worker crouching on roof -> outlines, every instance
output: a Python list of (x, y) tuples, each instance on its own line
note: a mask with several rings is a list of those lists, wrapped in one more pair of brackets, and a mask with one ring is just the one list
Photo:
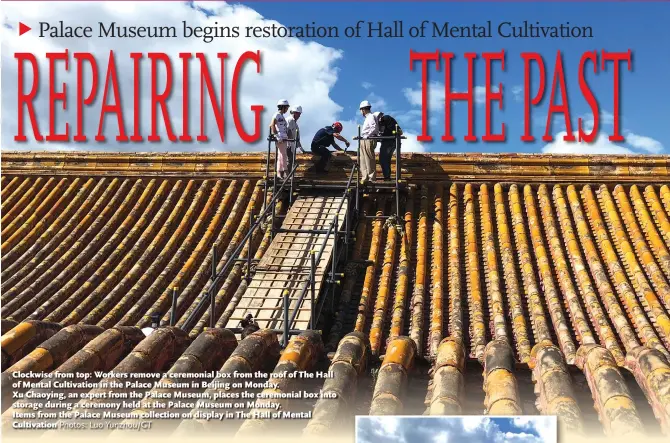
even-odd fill
[(298, 121), (303, 111), (301, 106), (294, 106), (289, 111), (290, 116), (287, 118), (288, 136), (289, 140), (295, 140), (288, 142), (287, 152), (288, 160), (288, 169), (289, 171), (293, 170), (294, 164), (293, 166), (294, 155), (297, 153), (295, 149), (299, 149), (303, 154), (305, 152), (301, 144), (299, 130)]
[(376, 140), (370, 140), (369, 137), (374, 137), (379, 135), (378, 123), (374, 115), (371, 111), (371, 105), (366, 99), (360, 103), (360, 110), (365, 119), (361, 132), (360, 149), (360, 160), (361, 184), (364, 185), (369, 182), (375, 181), (376, 171), (375, 154)]
[[(384, 178), (384, 180), (391, 180), (391, 160), (396, 147), (396, 139), (383, 139), (380, 144), (380, 163)], [(392, 117), (381, 112), (374, 113), (374, 114), (378, 123), (380, 135), (386, 137), (396, 137), (396, 130), (398, 136), (402, 136), (402, 130), (398, 125), (396, 120)], [(398, 141), (398, 146), (400, 146), (400, 141)]]
[(311, 144), (311, 152), (320, 157), (316, 164), (316, 172), (326, 172), (328, 162), (332, 154), (328, 148), (329, 146), (333, 146), (337, 151), (343, 151), (335, 141), (335, 138), (344, 142), (347, 148), (350, 146), (350, 142), (340, 135), (343, 128), (342, 124), (340, 122), (336, 122), (331, 125), (320, 129), (315, 135)]
[(276, 172), (279, 178), (283, 179), (287, 176), (288, 158), (287, 150), (288, 128), (288, 123), (284, 116), (284, 114), (289, 110), (289, 104), (287, 100), (283, 99), (277, 103), (278, 111), (274, 116), (270, 125), (271, 132), (276, 138), (277, 147)]

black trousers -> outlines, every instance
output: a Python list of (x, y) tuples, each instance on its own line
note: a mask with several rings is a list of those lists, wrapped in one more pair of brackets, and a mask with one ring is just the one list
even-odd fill
[(395, 141), (394, 141), (390, 143), (387, 143), (382, 142), (380, 148), (380, 165), (385, 179), (391, 179), (391, 165), (392, 157), (394, 153), (395, 149)]
[(311, 145), (311, 150), (313, 154), (320, 156), (320, 159), (316, 163), (316, 171), (321, 172), (325, 171), (325, 168), (332, 154), (330, 150), (325, 146), (321, 146), (314, 144)]

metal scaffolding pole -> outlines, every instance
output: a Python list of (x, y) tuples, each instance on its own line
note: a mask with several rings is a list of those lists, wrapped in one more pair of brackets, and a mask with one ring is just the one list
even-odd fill
[(333, 254), (332, 265), (331, 278), (331, 282), (335, 280), (335, 276), (337, 263), (337, 245), (339, 230), (339, 220), (338, 215), (335, 215), (333, 223), (335, 235), (334, 234), (335, 240), (333, 246)]
[[(259, 228), (263, 220), (266, 220), (270, 208), (266, 206), (262, 213), (258, 216), (252, 227), (239, 244), (230, 257), (226, 262), (220, 272), (213, 272), (213, 277), (211, 285), (208, 291), (188, 317), (181, 329), (188, 331), (192, 328), (208, 302), (210, 303), (211, 314), (210, 325), (213, 321), (215, 305), (215, 292), (220, 280), (231, 268), (233, 264), (238, 262), (239, 255), (246, 243), (251, 237), (255, 229)], [(290, 180), (290, 176), (282, 181), (279, 190), (285, 189), (284, 188)], [(272, 198), (271, 204), (273, 204), (278, 197), (279, 193), (275, 193)], [(295, 173), (295, 167), (289, 174)]]
[[(279, 194), (277, 187), (277, 169), (278, 143), (275, 143), (275, 165), (273, 177), (273, 193)], [(275, 235), (275, 226), (276, 204), (276, 199), (273, 199), (272, 206), (272, 216), (270, 228), (271, 230), (271, 239), (273, 239)]]
[(177, 293), (177, 288), (173, 286), (172, 297), (171, 315), (170, 318), (170, 326), (174, 326), (176, 324), (177, 320), (176, 309), (177, 311), (177, 302), (178, 298)]
[(264, 191), (263, 206), (263, 210), (265, 211), (267, 203), (268, 182), (269, 178), (270, 154), (271, 156), (271, 144), (274, 139), (273, 133), (268, 136), (268, 145), (266, 163), (264, 181)]
[[(212, 285), (215, 281), (217, 276), (217, 270), (216, 272), (217, 264), (217, 260), (216, 245), (212, 245), (212, 256), (211, 273), (211, 277)], [(210, 300), (210, 328), (214, 329), (216, 323), (215, 316), (215, 295), (211, 293)]]
[[(407, 138), (400, 135), (398, 129), (398, 125), (396, 125), (396, 129), (393, 136), (378, 136), (368, 137), (368, 140), (380, 141), (389, 140), (394, 140), (396, 148), (396, 169), (394, 189), (395, 190), (396, 210), (396, 216), (400, 218), (400, 184), (401, 176), (400, 153), (401, 145), (400, 140)], [(358, 130), (359, 134), (355, 139), (358, 139), (359, 149), (359, 158), (360, 156), (360, 145), (361, 141), (360, 130), (360, 125)], [(358, 187), (357, 190), (357, 201), (356, 208), (358, 212)]]
[[(294, 144), (291, 155), (292, 157), (291, 165), (291, 169), (297, 169), (296, 158), (297, 160), (297, 153), (299, 137), (299, 128), (297, 128), (296, 133)], [(294, 179), (295, 175), (292, 175), (291, 177), (289, 197), (289, 206), (291, 206), (293, 201), (294, 183)]]
[[(339, 231), (339, 218), (336, 214), (330, 225), (314, 263), (319, 263), (332, 233), (334, 237), (333, 258), (330, 281), (331, 285), (335, 285), (336, 270), (338, 258), (337, 253), (337, 242), (341, 234)], [(291, 316), (290, 323), (292, 324), (297, 316), (301, 305), (308, 290), (315, 279), (310, 276), (310, 281), (303, 288)], [(335, 213), (339, 213), (345, 200), (350, 192), (354, 175), (354, 169), (358, 172), (358, 168), (354, 166), (351, 172), (340, 203)], [(320, 316), (320, 311), (312, 324), (316, 325)], [(349, 203), (347, 206), (347, 213), (351, 210)]]
[(361, 159), (360, 155), (361, 149), (360, 143), (361, 137), (361, 127), (362, 126), (358, 125), (358, 134), (357, 139), (358, 143), (357, 152), (357, 159), (356, 182), (356, 203), (355, 207), (357, 212), (359, 211), (359, 197), (360, 169), (360, 165)]
[(289, 338), (289, 302), (290, 304), (289, 297), (289, 291), (285, 289), (283, 293), (284, 299), (284, 321), (283, 327), (284, 331), (283, 336), (283, 345), (285, 348), (288, 344)]
[(253, 234), (252, 236), (254, 221), (255, 219), (253, 213), (253, 209), (251, 207), (249, 217), (249, 228), (247, 236), (248, 236), (248, 245), (246, 261), (247, 265), (246, 275), (246, 279), (247, 283), (251, 283), (251, 264), (252, 242)]
[(310, 325), (310, 329), (314, 330), (316, 327), (315, 306), (315, 302), (316, 298), (315, 293), (316, 264), (315, 257), (315, 252), (312, 250), (310, 254), (311, 258), (310, 282), (311, 298), (311, 310)]
[[(251, 242), (255, 230), (271, 216), (273, 224), (271, 233), (282, 232), (304, 232), (312, 234), (326, 234), (318, 252), (311, 250), (309, 280), (303, 288), (297, 300), (291, 300), (289, 291), (285, 290), (282, 297), (284, 304), (283, 308), (284, 324), (282, 329), (284, 347), (288, 344), (289, 337), (300, 332), (290, 329), (295, 322), (304, 298), (309, 289), (312, 303), (309, 328), (315, 329), (318, 324), (321, 312), (317, 304), (316, 279), (317, 265), (324, 253), (332, 234), (334, 239), (333, 252), (327, 296), (333, 295), (337, 276), (337, 264), (342, 253), (339, 249), (338, 244), (342, 236), (347, 251), (351, 233), (352, 199), (351, 193), (354, 178), (360, 177), (360, 169), (356, 163), (352, 168), (335, 216), (327, 230), (321, 229), (274, 229), (274, 223), (276, 216), (276, 203), (282, 192), (293, 183), (294, 176), (298, 165), (294, 162), (288, 176), (278, 185), (277, 173), (273, 176), (274, 190), (271, 200), (267, 202), (261, 214), (255, 217), (251, 209), (249, 215), (249, 229), (245, 236), (218, 273), (216, 245), (212, 248), (212, 268), (211, 285), (198, 304), (186, 320), (182, 328), (187, 331), (191, 330), (209, 301), (210, 307), (210, 328), (214, 327), (216, 323), (215, 307), (216, 303), (215, 295), (220, 281), (226, 274), (234, 263), (246, 262), (247, 268), (246, 280), (251, 280), (251, 263), (256, 260), (251, 258), (252, 253)], [(344, 223), (346, 232), (342, 232), (339, 228), (340, 214), (346, 199), (347, 204)], [(245, 258), (238, 257), (245, 245), (248, 252)], [(265, 167), (269, 174), (269, 157)], [(291, 310), (291, 302), (295, 302), (295, 307)], [(355, 186), (358, 191), (358, 179)], [(275, 155), (279, 154), (276, 146)], [(291, 272), (301, 272), (299, 269)], [(356, 197), (358, 205), (358, 192)], [(175, 307), (173, 314), (177, 311)]]
[(400, 170), (400, 151), (401, 147), (399, 131), (398, 132), (399, 127), (396, 123), (396, 127), (394, 131), (395, 140), (396, 148), (396, 167), (395, 182), (396, 204), (396, 216), (400, 219), (400, 201), (399, 192)]

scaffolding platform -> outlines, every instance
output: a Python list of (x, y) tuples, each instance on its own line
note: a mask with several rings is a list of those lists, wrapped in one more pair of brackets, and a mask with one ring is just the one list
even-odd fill
[[(337, 191), (345, 189), (348, 184), (346, 180), (322, 180), (301, 178), (296, 181), (296, 188), (301, 191), (306, 190), (333, 191)], [(378, 179), (377, 181), (369, 183), (365, 186), (365, 189), (375, 189), (392, 191), (396, 191), (396, 186), (395, 179), (386, 180), (382, 179)], [(404, 189), (406, 184), (402, 182), (398, 184), (399, 188)]]
[[(293, 314), (293, 321), (289, 320), (288, 330), (304, 330), (311, 329), (310, 320), (318, 303), (318, 295), (325, 282), (330, 276), (330, 267), (337, 249), (338, 235), (328, 234), (337, 215), (337, 232), (343, 231), (346, 223), (348, 202), (344, 196), (301, 196), (294, 201), (268, 249), (256, 267), (254, 275), (233, 314), (228, 321), (226, 328), (237, 328), (242, 320), (250, 313), (259, 327), (278, 330), (287, 330), (284, 324), (285, 312), (285, 296), (288, 301), (288, 312)], [(314, 287), (312, 292), (310, 276), (314, 273)], [(313, 303), (311, 293), (317, 295)]]

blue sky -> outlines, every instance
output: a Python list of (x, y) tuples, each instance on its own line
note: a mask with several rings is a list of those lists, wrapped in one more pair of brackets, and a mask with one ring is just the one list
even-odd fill
[(356, 426), (356, 443), (458, 443), (466, 441), (470, 443), (556, 443), (558, 438), (556, 417), (550, 416), (491, 417), (485, 416), (407, 416), (403, 417), (385, 416), (381, 417), (365, 416), (358, 416)]
[[(337, 120), (344, 124), (343, 135), (351, 140), (362, 121), (357, 105), (366, 98), (379, 110), (395, 116), (410, 139), (403, 144), (403, 150), (438, 152), (531, 152), (623, 154), (670, 154), (670, 96), (666, 86), (670, 63), (667, 44), (670, 40), (670, 2), (559, 3), (501, 2), (307, 2), (252, 1), (239, 3), (209, 2), (166, 2), (66, 2), (43, 3), (8, 2), (3, 8), (2, 47), (2, 149), (137, 151), (263, 151), (269, 123), (278, 100), (284, 98), (305, 108), (299, 124), (303, 141), (309, 141), (317, 130)], [(110, 50), (114, 51), (125, 117), (132, 122), (134, 73), (130, 52), (164, 51), (177, 67), (180, 52), (203, 52), (208, 58), (214, 84), (220, 85), (219, 70), (214, 69), (218, 52), (228, 52), (226, 83), (227, 139), (221, 143), (210, 103), (206, 104), (205, 124), (211, 143), (175, 143), (165, 140), (164, 124), (157, 125), (164, 140), (158, 143), (124, 144), (113, 141), (118, 127), (113, 115), (105, 118), (108, 141), (100, 144), (91, 139), (98, 132), (105, 64)], [(334, 38), (311, 41), (303, 39), (221, 38), (209, 43), (197, 38), (132, 39), (39, 37), (39, 21), (55, 24), (61, 19), (71, 26), (97, 26), (98, 22), (148, 26), (173, 26), (181, 31), (183, 20), (191, 26), (267, 26), (275, 22), (283, 26), (326, 25), (342, 30), (360, 20), (389, 23), (403, 19), (406, 36), (410, 27), (427, 20), (461, 26), (509, 21), (517, 25), (526, 20), (548, 26), (566, 23), (593, 28), (593, 39), (580, 39), (446, 38)], [(86, 143), (15, 143), (20, 114), (17, 109), (18, 71), (14, 52), (33, 52), (40, 56), (40, 92), (35, 103), (42, 132), (49, 126), (48, 65), (44, 52), (85, 51), (94, 53), (102, 66), (96, 102), (85, 109), (84, 130), (90, 137)], [(440, 141), (444, 131), (444, 73), (430, 70), (430, 134), (435, 141), (421, 145), (415, 138), (421, 131), (420, 64), (411, 72), (408, 53), (412, 50), (424, 52), (454, 52), (452, 88), (462, 92), (467, 86), (467, 62), (462, 54), (506, 51), (505, 72), (495, 62), (493, 84), (503, 83), (503, 111), (494, 104), (493, 131), (498, 134), (504, 121), (508, 140), (504, 143), (465, 142), (468, 115), (466, 102), (452, 105), (452, 132), (456, 140), (450, 144)], [(572, 127), (576, 131), (578, 118), (592, 119), (591, 111), (579, 88), (579, 63), (583, 52), (603, 49), (612, 52), (633, 51), (633, 71), (622, 70), (621, 87), (622, 130), (626, 143), (609, 143), (613, 119), (613, 69), (586, 76), (601, 109), (601, 137), (590, 145), (563, 142), (565, 126), (561, 115), (553, 120), (550, 132), (556, 140), (549, 145), (543, 140), (556, 53), (562, 51)], [(261, 143), (243, 143), (232, 121), (231, 80), (236, 59), (245, 51), (261, 51), (262, 69), (259, 75), (251, 66), (243, 71), (240, 111), (244, 126), (251, 131), (253, 122), (252, 105), (263, 104)], [(534, 143), (522, 143), (524, 108), (519, 89), (524, 83), (522, 52), (541, 52), (547, 69), (545, 101), (531, 111)], [(76, 69), (57, 72), (69, 85), (67, 110), (57, 109), (57, 125), (62, 133), (65, 123), (76, 124), (75, 95)], [(174, 128), (182, 122), (182, 73), (174, 69), (173, 92), (168, 104)], [(188, 81), (191, 128), (200, 127), (199, 80), (194, 76)], [(146, 64), (140, 77), (142, 101), (150, 100), (150, 69)], [(475, 106), (475, 131), (478, 138), (484, 135), (485, 105)], [(485, 87), (485, 63), (481, 56), (475, 62), (475, 87)], [(150, 132), (150, 106), (141, 107), (142, 134)], [(21, 37), (17, 30), (20, 21), (34, 28)]]
[[(508, 134), (507, 144), (462, 141), (467, 131), (467, 105), (454, 104), (452, 125), (456, 142), (447, 144), (440, 141), (444, 125), (443, 112), (431, 111), (430, 133), (434, 139), (429, 151), (537, 152), (547, 144), (539, 139), (544, 133), (548, 100), (532, 111), (534, 143), (527, 144), (520, 141), (523, 130), (523, 103), (513, 99), (512, 88), (523, 84), (524, 66), (520, 54), (526, 50), (543, 54), (547, 71), (546, 98), (550, 91), (556, 53), (562, 51), (573, 130), (577, 129), (577, 117), (590, 115), (590, 108), (580, 92), (578, 81), (579, 63), (582, 53), (591, 50), (621, 52), (631, 49), (633, 53), (633, 70), (622, 73), (621, 115), (624, 133), (650, 138), (659, 143), (649, 149), (624, 144), (619, 144), (638, 153), (666, 153), (670, 147), (670, 134), (666, 129), (670, 114), (670, 95), (666, 86), (670, 63), (668, 55), (670, 4), (629, 2), (559, 3), (469, 3), (438, 2), (416, 3), (298, 3), (254, 2), (249, 5), (267, 18), (288, 26), (316, 22), (320, 25), (336, 25), (342, 29), (358, 20), (383, 21), (404, 20), (406, 33), (409, 26), (425, 19), (464, 25), (476, 23), (511, 21), (515, 23), (540, 21), (543, 26), (565, 23), (593, 27), (593, 39), (506, 39), (495, 36), (490, 39), (413, 38), (391, 39), (368, 38), (362, 39), (318, 39), (319, 43), (343, 50), (345, 56), (336, 64), (339, 69), (338, 80), (331, 92), (331, 97), (344, 107), (343, 118), (356, 118), (359, 100), (371, 96), (383, 100), (385, 109), (401, 116), (419, 108), (408, 103), (406, 88), (418, 89), (420, 70), (409, 71), (409, 50), (432, 51), (439, 50), (456, 53), (452, 81), (455, 88), (465, 89), (467, 85), (467, 64), (462, 54), (466, 52), (506, 51), (506, 71), (501, 73), (499, 63), (494, 65), (494, 81), (504, 83), (504, 111), (494, 110), (494, 129), (497, 133), (502, 122), (506, 122)], [(587, 78), (609, 125), (600, 128), (610, 136), (613, 105), (613, 70), (597, 73), (589, 72)], [(484, 132), (485, 107), (481, 105), (475, 109), (476, 134), (479, 138)], [(484, 62), (480, 55), (475, 68), (475, 85), (485, 85)], [(406, 118), (400, 123), (414, 132), (420, 132), (419, 119)], [(552, 126), (552, 136), (566, 129), (561, 117)], [(445, 74), (432, 71), (430, 80), (443, 82)]]

